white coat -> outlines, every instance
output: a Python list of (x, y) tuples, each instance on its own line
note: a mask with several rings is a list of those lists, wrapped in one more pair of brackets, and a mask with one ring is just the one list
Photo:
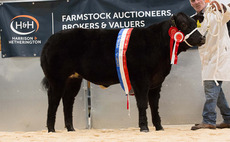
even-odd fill
[[(199, 50), (202, 68), (202, 81), (206, 80), (225, 81), (230, 81), (230, 40), (226, 23), (230, 20), (230, 7), (229, 8), (226, 4), (227, 11), (223, 14), (223, 20), (221, 21), (222, 25), (221, 24), (219, 38), (216, 36), (212, 36), (211, 33), (215, 35), (218, 31), (218, 27), (217, 23), (215, 19), (215, 15), (213, 14), (207, 15), (207, 17), (204, 13), (204, 20), (201, 24), (201, 27), (197, 29), (200, 31), (203, 36), (205, 32), (206, 32), (208, 24), (208, 18), (210, 21), (210, 27), (208, 33), (206, 37), (206, 43), (198, 48)], [(221, 11), (216, 13), (221, 14)]]

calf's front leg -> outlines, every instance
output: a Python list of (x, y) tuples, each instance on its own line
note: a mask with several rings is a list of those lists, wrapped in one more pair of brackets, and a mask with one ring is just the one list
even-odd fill
[(163, 128), (161, 124), (161, 121), (158, 110), (159, 108), (159, 103), (160, 95), (161, 87), (162, 85), (159, 86), (153, 89), (150, 89), (149, 94), (148, 92), (149, 103), (151, 110), (152, 118), (152, 122), (158, 132), (158, 130), (163, 130)]
[(134, 90), (137, 104), (139, 115), (139, 123), (140, 131), (143, 132), (149, 132), (148, 124), (147, 119), (146, 110), (148, 107), (148, 96), (147, 98), (148, 91), (148, 87), (144, 85), (140, 85), (139, 87), (134, 87)]

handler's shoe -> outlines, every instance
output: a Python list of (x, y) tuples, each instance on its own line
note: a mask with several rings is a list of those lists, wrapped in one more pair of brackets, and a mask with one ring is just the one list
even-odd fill
[(195, 126), (193, 126), (192, 125), (191, 130), (206, 129), (216, 129), (216, 126), (210, 124), (206, 124), (202, 123), (200, 124), (195, 124)]
[(216, 127), (217, 128), (223, 129), (224, 128), (230, 128), (230, 124), (224, 123), (219, 123), (221, 124), (217, 124)]

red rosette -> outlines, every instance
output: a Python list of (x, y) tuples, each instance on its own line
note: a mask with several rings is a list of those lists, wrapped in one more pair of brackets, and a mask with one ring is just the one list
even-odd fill
[(175, 27), (170, 27), (169, 31), (168, 32), (169, 35), (172, 39), (177, 31), (178, 33), (178, 29)]
[(181, 32), (179, 31), (174, 34), (174, 38), (175, 42), (178, 42), (179, 43), (183, 41), (184, 39), (184, 34)]

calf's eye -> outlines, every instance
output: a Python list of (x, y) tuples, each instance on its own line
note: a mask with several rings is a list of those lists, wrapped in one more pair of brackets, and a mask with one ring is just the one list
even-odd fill
[(186, 30), (188, 28), (187, 24), (183, 23), (181, 25), (182, 30)]

